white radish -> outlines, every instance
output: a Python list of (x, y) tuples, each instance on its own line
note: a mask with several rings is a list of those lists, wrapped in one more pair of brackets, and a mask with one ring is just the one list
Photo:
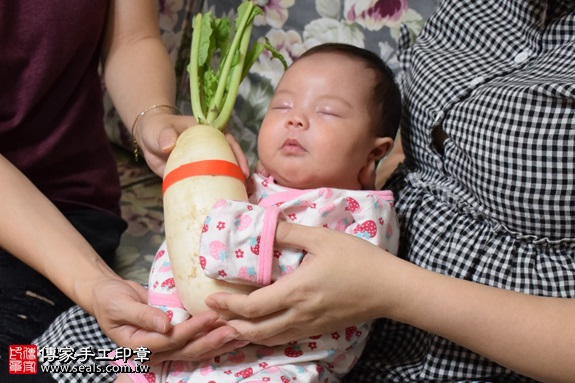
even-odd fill
[[(178, 294), (185, 308), (193, 315), (206, 309), (204, 302), (207, 296), (216, 291), (250, 292), (254, 287), (228, 283), (208, 278), (201, 269), (199, 254), (200, 240), (204, 222), (211, 208), (218, 199), (248, 201), (243, 176), (228, 142), (222, 132), (232, 112), (240, 83), (263, 49), (267, 49), (286, 66), (285, 60), (269, 43), (263, 44), (257, 43), (250, 49), (250, 38), (254, 17), (264, 12), (251, 1), (244, 1), (239, 5), (232, 39), (232, 29), (227, 18), (213, 19), (210, 12), (194, 16), (191, 50), (189, 67), (192, 112), (199, 124), (186, 129), (179, 137), (166, 165), (164, 176), (164, 217), (167, 246)], [(219, 52), (219, 67), (215, 71), (211, 66), (211, 62)], [(209, 166), (215, 162), (221, 165), (215, 170)]]
[[(185, 178), (177, 181), (167, 187), (164, 193), (164, 212), (166, 239), (175, 282), (179, 297), (187, 311), (193, 315), (206, 309), (204, 302), (208, 295), (217, 291), (239, 292), (246, 293), (252, 291), (254, 287), (223, 282), (207, 277), (200, 266), (198, 252), (204, 221), (215, 202), (221, 198), (242, 201), (248, 201), (245, 187), (242, 181), (234, 177), (223, 175), (199, 175)], [(166, 178), (177, 169), (185, 165), (207, 160), (223, 160), (234, 164), (241, 173), (229, 144), (221, 132), (209, 125), (198, 125), (189, 128), (181, 134), (174, 149), (167, 162), (165, 172)]]

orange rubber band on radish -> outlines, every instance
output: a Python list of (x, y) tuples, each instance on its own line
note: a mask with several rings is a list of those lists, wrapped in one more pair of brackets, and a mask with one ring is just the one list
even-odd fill
[(245, 185), (246, 181), (243, 172), (239, 166), (231, 162), (223, 160), (204, 160), (189, 163), (181, 166), (173, 170), (165, 176), (162, 185), (162, 195), (172, 185), (177, 182), (186, 178), (197, 176), (209, 175), (216, 176), (220, 175), (232, 177), (238, 179)]

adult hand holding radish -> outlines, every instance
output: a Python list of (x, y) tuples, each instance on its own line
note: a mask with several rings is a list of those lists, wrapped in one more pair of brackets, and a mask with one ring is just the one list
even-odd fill
[[(183, 131), (168, 159), (164, 173), (163, 190), (166, 240), (179, 296), (186, 310), (192, 314), (205, 310), (204, 299), (211, 293), (217, 291), (247, 292), (254, 288), (237, 285), (231, 285), (208, 278), (201, 269), (198, 251), (204, 220), (213, 204), (220, 198), (247, 201), (244, 173), (236, 161), (233, 150), (222, 132), (231, 115), (240, 83), (264, 48), (269, 49), (277, 58), (277, 54), (269, 45), (255, 44), (250, 48), (250, 37), (254, 17), (263, 12), (249, 0), (239, 5), (232, 39), (230, 24), (226, 18), (212, 18), (211, 13), (196, 15), (194, 19), (190, 63), (188, 69), (190, 76), (190, 88), (193, 114), (199, 124)], [(220, 66), (215, 72), (210, 65), (218, 51)]]
[[(135, 150), (144, 157), (151, 170), (159, 176), (163, 176), (166, 162), (171, 152), (175, 147), (178, 136), (186, 129), (196, 124), (196, 120), (191, 116), (182, 116), (178, 115), (166, 116), (166, 113), (173, 113), (173, 110), (159, 107), (153, 110), (149, 110), (138, 119), (134, 124), (132, 132), (136, 145)], [(246, 158), (241, 148), (233, 136), (229, 133), (225, 133), (226, 138), (231, 147), (237, 162), (245, 176), (249, 176), (249, 166)]]
[[(134, 140), (134, 148), (136, 160), (140, 155), (144, 157), (151, 170), (155, 172), (158, 176), (163, 176), (165, 165), (170, 153), (173, 149), (179, 134), (188, 127), (194, 125), (196, 122), (192, 116), (181, 116), (179, 110), (169, 105), (161, 105), (157, 104), (141, 112), (136, 118), (131, 129)], [(168, 116), (165, 114), (173, 114), (173, 116)]]

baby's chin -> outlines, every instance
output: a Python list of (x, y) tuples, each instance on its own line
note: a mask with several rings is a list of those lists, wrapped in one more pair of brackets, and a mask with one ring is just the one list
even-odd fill
[(353, 183), (343, 184), (341, 179), (339, 180), (328, 180), (317, 177), (302, 177), (301, 174), (299, 176), (289, 177), (276, 177), (272, 175), (275, 183), (286, 188), (302, 190), (325, 188), (353, 190), (361, 190), (362, 188), (359, 182)]
[(303, 176), (301, 173), (297, 174), (291, 174), (280, 173), (276, 174), (270, 174), (273, 178), (275, 183), (279, 185), (287, 188), (303, 190), (304, 189), (312, 189), (317, 188), (322, 186), (317, 178), (312, 177), (308, 176)]

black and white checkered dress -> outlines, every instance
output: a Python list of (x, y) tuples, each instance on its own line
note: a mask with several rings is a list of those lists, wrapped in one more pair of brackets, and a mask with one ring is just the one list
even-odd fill
[[(537, 295), (575, 298), (575, 0), (444, 0), (413, 45), (402, 53), (405, 116), (402, 127), (402, 139), (407, 159), (388, 185), (397, 192), (402, 237), (400, 256), (422, 267), (452, 276), (502, 288)], [(527, 382), (531, 381), (445, 339), (409, 326), (380, 319), (364, 355), (346, 382)]]
[[(414, 46), (402, 52), (405, 116), (402, 129), (402, 138), (407, 160), (388, 185), (397, 192), (402, 233), (401, 256), (422, 267), (453, 276), (507, 289), (538, 295), (575, 298), (575, 0), (442, 0), (437, 12), (429, 21)], [(364, 354), (346, 381), (356, 383), (397, 382), (527, 382), (531, 381), (444, 339), (409, 326), (386, 320), (378, 320)], [(81, 312), (70, 312), (59, 321), (61, 328), (47, 333), (38, 345), (114, 347), (99, 331), (92, 318)], [(102, 382), (114, 376), (74, 374), (54, 377), (63, 382)], [(439, 142), (433, 138), (441, 133), (448, 138)]]

